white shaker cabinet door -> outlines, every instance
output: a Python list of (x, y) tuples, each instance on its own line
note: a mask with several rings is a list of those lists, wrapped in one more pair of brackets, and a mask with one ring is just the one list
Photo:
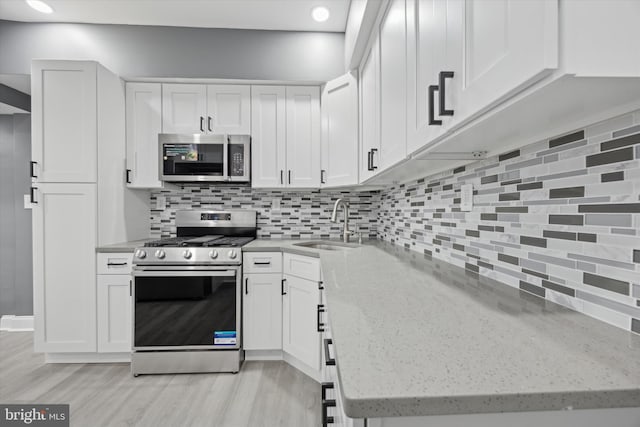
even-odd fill
[(131, 352), (131, 347), (132, 316), (131, 297), (131, 277), (127, 275), (97, 275), (97, 346), (98, 352)]
[(159, 153), (158, 134), (162, 132), (162, 112), (161, 83), (144, 83), (128, 82), (126, 86), (126, 120), (127, 154), (127, 185), (132, 188), (162, 188), (163, 184), (159, 179)]
[(96, 182), (97, 176), (97, 63), (87, 61), (61, 61), (35, 60), (32, 67), (32, 158), (35, 163), (32, 168), (37, 182)]
[(284, 286), (283, 305), (283, 347), (284, 351), (315, 370), (320, 370), (320, 336), (317, 330), (317, 313), (320, 297), (317, 282), (304, 279), (289, 275), (284, 275), (285, 282)]
[(354, 185), (358, 183), (358, 98), (357, 77), (349, 73), (330, 81), (326, 83), (322, 96), (322, 150), (321, 185), (328, 187)]
[(320, 187), (320, 156), (321, 152), (320, 141), (321, 136), (320, 125), (320, 98), (319, 87), (291, 86), (286, 88), (286, 133), (287, 137), (286, 164), (287, 168), (284, 174), (284, 181), (288, 187), (316, 188)]
[(379, 88), (379, 63), (378, 59), (379, 49), (379, 38), (377, 35), (371, 48), (363, 61), (360, 71), (360, 183), (371, 177), (379, 170), (380, 138), (380, 111)]
[(208, 134), (242, 134), (249, 135), (251, 132), (251, 86), (247, 85), (207, 85), (207, 121), (206, 126)]
[(251, 124), (252, 144), (251, 148), (252, 158), (252, 188), (270, 188), (281, 187), (285, 186), (286, 152), (286, 90), (284, 86), (251, 86)]
[(97, 219), (96, 184), (37, 184), (34, 191), (35, 201), (32, 206), (33, 235), (34, 293), (34, 321), (35, 325), (34, 344), (35, 351), (51, 353), (60, 352), (96, 352), (96, 225)]
[(492, 0), (474, 1), (448, 0), (449, 28), (459, 27), (459, 37), (451, 37), (447, 44), (447, 66), (451, 69), (442, 71), (455, 71), (454, 77), (446, 83), (445, 91), (458, 91), (446, 107), (455, 110), (453, 120), (459, 122), (472, 117), (548, 74), (558, 66), (558, 0)]
[(192, 84), (162, 84), (162, 133), (201, 134), (206, 134), (207, 118), (207, 87), (204, 85)]
[(266, 274), (248, 274), (244, 276), (243, 303), (243, 349), (248, 350), (282, 350), (282, 296), (281, 292), (282, 282), (282, 275), (278, 273), (268, 273)]
[(381, 112), (380, 121), (381, 127), (380, 134), (381, 148), (379, 169), (384, 170), (404, 159), (407, 155), (406, 132), (407, 128), (406, 123), (406, 23), (405, 0), (392, 0), (386, 15), (380, 26), (380, 43), (379, 47), (380, 73), (380, 98)]

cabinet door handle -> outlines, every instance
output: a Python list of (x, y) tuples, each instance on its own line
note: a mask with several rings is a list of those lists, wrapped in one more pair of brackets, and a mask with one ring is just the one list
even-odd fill
[(249, 278), (247, 276), (245, 279), (245, 295), (248, 295), (248, 282)]
[(30, 177), (35, 178), (37, 178), (37, 176), (35, 173), (35, 165), (38, 163), (34, 161), (30, 161)]
[(333, 399), (329, 400), (323, 400), (322, 403), (322, 427), (326, 427), (330, 424), (334, 424), (334, 417), (332, 416), (328, 416), (328, 408), (331, 407), (336, 407), (336, 401)]
[(36, 187), (31, 187), (30, 190), (30, 202), (33, 204), (37, 204), (37, 202), (35, 198), (35, 193), (37, 189)]
[(132, 170), (130, 169), (126, 169), (126, 183), (130, 184), (131, 182), (131, 174)]
[(326, 367), (327, 366), (333, 366), (337, 365), (335, 359), (330, 358), (329, 347), (329, 345), (332, 345), (332, 339), (324, 339), (325, 362)]
[(320, 290), (324, 290), (323, 281), (319, 281), (318, 284), (318, 289)]
[(378, 149), (373, 148), (372, 150), (371, 148), (371, 170), (373, 170), (377, 169), (377, 166), (374, 165), (374, 154), (378, 152)]
[(321, 184), (325, 184), (327, 182), (324, 180), (324, 176), (326, 172), (325, 170), (321, 170)]
[(213, 132), (212, 127), (212, 117), (210, 116), (208, 116), (208, 121), (207, 119), (208, 126), (208, 130), (209, 132)]
[(372, 162), (372, 152), (370, 149), (368, 152), (367, 169), (369, 171), (373, 171)]
[(281, 185), (284, 184), (283, 179), (283, 170), (281, 170), (280, 173), (280, 179)]
[(290, 186), (291, 182), (291, 170), (288, 170), (288, 183)]
[(325, 331), (324, 327), (325, 325), (326, 324), (322, 323), (321, 317), (323, 312), (324, 313), (325, 312), (323, 304), (318, 304), (317, 307), (317, 332), (323, 332)]
[(287, 294), (284, 289), (285, 289), (285, 286), (286, 278), (283, 278), (281, 281), (281, 294), (283, 295), (287, 295)]
[(434, 100), (435, 92), (439, 90), (438, 85), (430, 85), (428, 88), (428, 109), (429, 115), (428, 120), (429, 118), (428, 125), (442, 125), (442, 120), (436, 120), (434, 116), (435, 112), (434, 111)]
[(203, 132), (205, 131), (204, 126), (204, 117), (202, 116), (200, 116), (200, 131)]
[(129, 284), (130, 298), (132, 295), (132, 281), (131, 279)]
[(450, 110), (446, 109), (445, 105), (446, 97), (446, 89), (445, 80), (449, 78), (454, 78), (454, 71), (441, 71), (439, 74), (439, 115), (444, 116), (454, 116), (454, 110)]
[(335, 388), (335, 384), (332, 382), (324, 382), (322, 383), (321, 384), (321, 400), (323, 400), (323, 401), (327, 399), (327, 390), (332, 390)]

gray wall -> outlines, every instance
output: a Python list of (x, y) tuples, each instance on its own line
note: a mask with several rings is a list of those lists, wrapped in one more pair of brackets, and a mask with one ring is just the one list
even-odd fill
[(29, 315), (33, 313), (32, 300), (32, 252), (31, 211), (23, 208), (23, 195), (29, 193), (30, 181), (28, 165), (31, 157), (31, 127), (29, 114), (17, 114), (13, 115), (0, 115), (0, 315)]
[(243, 79), (310, 80), (327, 81), (344, 73), (344, 33), (326, 33), (168, 27), (78, 24), (28, 23), (0, 20), (0, 73), (30, 74), (31, 59), (89, 59), (98, 61), (122, 77), (238, 78)]

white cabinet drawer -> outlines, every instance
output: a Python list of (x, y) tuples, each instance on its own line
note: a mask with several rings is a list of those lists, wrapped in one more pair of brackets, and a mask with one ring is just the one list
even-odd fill
[(244, 273), (278, 273), (282, 272), (282, 252), (245, 252), (243, 255), (243, 269)]
[(97, 274), (116, 274), (127, 275), (131, 273), (133, 253), (97, 253)]
[(310, 257), (285, 253), (283, 257), (283, 270), (284, 274), (288, 274), (316, 282), (320, 281), (320, 262), (319, 258)]

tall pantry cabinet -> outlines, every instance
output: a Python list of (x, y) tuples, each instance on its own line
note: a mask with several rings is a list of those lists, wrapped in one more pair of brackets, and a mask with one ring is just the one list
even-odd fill
[(34, 343), (35, 351), (49, 353), (73, 353), (96, 352), (96, 246), (147, 237), (148, 231), (148, 194), (127, 190), (125, 180), (125, 94), (122, 80), (96, 62), (37, 60), (32, 63), (32, 180), (31, 199), (33, 211), (34, 317), (35, 328)]

